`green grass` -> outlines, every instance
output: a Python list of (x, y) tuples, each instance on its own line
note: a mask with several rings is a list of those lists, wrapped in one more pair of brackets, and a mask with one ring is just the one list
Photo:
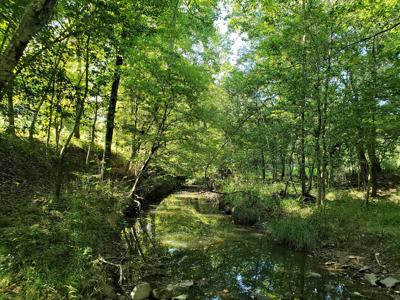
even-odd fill
[[(285, 199), (277, 200), (273, 198), (273, 194), (282, 188), (282, 185), (272, 185), (244, 182), (234, 182), (230, 181), (224, 187), (224, 191), (246, 190), (259, 197), (256, 205), (244, 194), (239, 193), (231, 195), (224, 199), (227, 205), (235, 207), (234, 212), (242, 218), (247, 219), (261, 219), (260, 222), (266, 222), (270, 237), (277, 242), (285, 244), (299, 250), (315, 250), (328, 245), (335, 245), (335, 249), (373, 253), (378, 252), (383, 256), (387, 264), (400, 264), (400, 209), (398, 191), (393, 189), (381, 197), (372, 200), (371, 204), (367, 208), (363, 203), (362, 198), (363, 194), (355, 190), (335, 190), (328, 194), (328, 200), (324, 208), (318, 208), (314, 205), (302, 205), (298, 199)], [(264, 212), (260, 218), (260, 211)]]
[(222, 190), (227, 194), (220, 200), (224, 210), (228, 213), (232, 213), (235, 224), (249, 225), (253, 225), (261, 221), (266, 218), (276, 217), (280, 216), (282, 212), (281, 205), (274, 194), (283, 188), (281, 184), (272, 185), (268, 185), (264, 183), (260, 183), (254, 182), (250, 184), (246, 182), (227, 181)]
[(325, 208), (319, 209), (315, 207), (309, 208), (304, 208), (294, 205), (286, 207), (286, 213), (284, 218), (271, 221), (272, 235), (276, 240), (290, 244), (297, 248), (304, 249), (314, 249), (325, 244), (335, 244), (338, 248), (359, 250), (370, 249), (377, 252), (385, 253), (389, 259), (395, 261), (400, 259), (400, 255), (398, 251), (400, 248), (400, 227), (398, 222), (400, 215), (400, 206), (390, 201), (383, 199), (377, 200), (366, 208), (360, 200), (348, 193), (342, 191), (338, 193), (336, 200), (328, 201)]
[(31, 199), (17, 199), (14, 210), (2, 217), (1, 222), (0, 255), (1, 259), (0, 276), (0, 294), (4, 295), (4, 299), (76, 299), (88, 296), (85, 292), (92, 293), (96, 290), (99, 296), (110, 292), (108, 287), (112, 284), (107, 278), (103, 270), (94, 264), (96, 257), (112, 253), (115, 246), (112, 241), (118, 241), (119, 235), (118, 215), (114, 211), (116, 200), (111, 195), (109, 188), (104, 185), (93, 184), (81, 177), (82, 181), (79, 186), (72, 184), (60, 203), (54, 203), (51, 196), (42, 195), (36, 196)]

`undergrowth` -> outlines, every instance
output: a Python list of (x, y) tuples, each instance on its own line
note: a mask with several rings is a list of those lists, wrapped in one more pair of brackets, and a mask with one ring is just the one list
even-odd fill
[[(359, 193), (355, 190), (335, 190), (330, 193), (325, 206), (319, 209), (313, 204), (304, 204), (296, 197), (281, 199), (276, 199), (277, 191), (282, 190), (282, 184), (271, 185), (258, 183), (240, 183), (231, 181), (224, 184), (224, 191), (228, 193), (223, 199), (224, 209), (229, 208), (235, 214), (245, 220), (251, 220), (251, 224), (257, 222), (264, 225), (270, 233), (270, 237), (276, 242), (286, 244), (298, 250), (314, 250), (322, 248), (328, 245), (334, 245), (335, 248), (374, 253), (379, 252), (385, 256), (386, 264), (400, 264), (400, 228), (399, 224), (400, 212), (400, 207), (392, 193), (380, 198), (375, 198), (369, 206), (365, 207)], [(246, 192), (229, 194), (235, 190)], [(251, 198), (257, 199), (256, 204)]]
[(1, 218), (0, 251), (1, 262), (0, 273), (0, 293), (6, 299), (77, 299), (93, 297), (112, 297), (112, 284), (100, 265), (96, 264), (96, 259), (99, 255), (114, 254), (118, 247), (111, 241), (118, 241), (120, 229), (118, 222), (118, 216), (115, 212), (116, 198), (106, 184), (93, 183), (82, 177), (79, 184), (73, 182), (59, 203), (55, 203), (51, 195), (36, 195), (29, 199), (16, 199), (14, 209)]

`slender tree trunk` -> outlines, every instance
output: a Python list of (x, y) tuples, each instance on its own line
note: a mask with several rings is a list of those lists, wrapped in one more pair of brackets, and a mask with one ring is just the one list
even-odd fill
[[(321, 144), (322, 122), (322, 108), (320, 90), (320, 75), (318, 74), (318, 78), (315, 87), (315, 91), (316, 95), (315, 95), (317, 102), (317, 125), (315, 137), (316, 138), (315, 145), (316, 166), (317, 172), (317, 187), (318, 191), (317, 196), (317, 206), (321, 206), (323, 202), (323, 186), (324, 184), (322, 172), (322, 157), (323, 155), (321, 149)], [(317, 70), (321, 69), (320, 68), (319, 63), (317, 66)]]
[[(371, 174), (371, 169), (369, 169), (369, 173), (367, 179), (366, 189), (365, 198), (365, 205), (368, 206), (369, 204), (370, 193), (371, 185), (371, 179), (370, 172)], [(371, 168), (371, 166), (368, 167)]]
[(376, 155), (376, 143), (375, 138), (373, 138), (370, 145), (368, 149), (368, 153), (370, 166), (369, 168), (370, 170), (370, 178), (371, 194), (372, 198), (377, 196), (378, 186), (378, 175), (380, 168), (379, 160), (378, 159)]
[(12, 136), (15, 136), (15, 113), (13, 99), (13, 86), (10, 82), (8, 90), (8, 98), (7, 96), (8, 101), (7, 114), (8, 120), (8, 124), (7, 133)]
[(103, 161), (103, 168), (106, 168), (108, 164), (111, 157), (111, 148), (113, 139), (114, 125), (115, 116), (117, 104), (119, 86), (120, 82), (121, 74), (120, 69), (123, 64), (123, 58), (121, 55), (117, 55), (116, 62), (116, 68), (114, 73), (109, 104), (108, 109), (106, 124), (105, 146), (104, 150)]
[(11, 27), (12, 22), (8, 22), (7, 28), (6, 29), (4, 33), (3, 32), (3, 37), (2, 41), (0, 45), (0, 53), (4, 52), (3, 51), (3, 49), (5, 45), (8, 38), (8, 34), (10, 33)]
[[(64, 45), (60, 50), (54, 64), (50, 79), (48, 84), (48, 88), (51, 88), (52, 93), (51, 94), (51, 102), (54, 98), (55, 92), (55, 81), (57, 76), (58, 70), (59, 65), (62, 59), (63, 51), (67, 44), (68, 40), (69, 39), (67, 39)], [(33, 137), (35, 133), (35, 130), (36, 122), (40, 112), (40, 110), (45, 101), (47, 97), (47, 96), (43, 95), (34, 113), (29, 129), (29, 140), (33, 140)]]
[(138, 155), (140, 146), (139, 147), (137, 139), (138, 121), (139, 101), (139, 97), (135, 95), (135, 99), (134, 104), (131, 96), (130, 101), (130, 114), (133, 119), (131, 121), (133, 122), (134, 126), (133, 131), (131, 135), (131, 155), (128, 166), (128, 172), (131, 172), (133, 168), (135, 159)]
[[(75, 121), (77, 124), (76, 131), (75, 129), (74, 136), (75, 138), (79, 139), (81, 138), (80, 127), (81, 120), (76, 118)], [(76, 115), (78, 115), (78, 112), (80, 108), (78, 107), (82, 104), (81, 103), (77, 103), (76, 106)]]
[(366, 187), (368, 180), (368, 162), (364, 151), (360, 145), (358, 148), (359, 168), (359, 179), (360, 177), (359, 184), (359, 188), (363, 187), (364, 188)]
[(128, 197), (132, 197), (135, 193), (138, 185), (139, 184), (143, 174), (144, 174), (148, 167), (150, 162), (160, 146), (153, 144), (151, 151), (147, 158), (138, 172), (133, 185), (128, 196)]
[[(60, 152), (59, 151), (58, 160), (56, 173), (55, 190), (55, 196), (56, 200), (59, 200), (61, 196), (62, 187), (63, 179), (65, 156), (66, 150), (67, 150), (74, 135), (76, 128), (77, 124), (75, 123), (74, 127), (68, 136), (66, 141)], [(84, 106), (82, 104), (80, 111), (77, 113), (81, 115), (83, 112), (83, 108)]]
[(285, 166), (286, 168), (285, 159), (285, 155), (282, 154), (281, 159), (281, 180), (283, 180), (285, 176)]
[(46, 143), (46, 150), (47, 150), (50, 143), (51, 131), (52, 124), (53, 120), (53, 105), (55, 93), (55, 81), (53, 82), (52, 93), (50, 102), (49, 113), (49, 117), (46, 134), (47, 134)]
[[(329, 34), (327, 44), (328, 42), (328, 56), (327, 67), (325, 76), (324, 89), (324, 96), (322, 106), (321, 132), (322, 153), (321, 170), (321, 179), (322, 183), (321, 192), (321, 200), (323, 204), (326, 199), (326, 187), (329, 186), (328, 177), (328, 154), (326, 138), (327, 132), (327, 125), (328, 111), (330, 91), (331, 69), (331, 59), (332, 37), (332, 32), (333, 30), (331, 25)], [(334, 7), (331, 8), (333, 13)]]
[(265, 182), (266, 178), (266, 173), (265, 158), (264, 151), (262, 147), (261, 152), (261, 162), (262, 178), (263, 182)]
[(307, 190), (307, 194), (311, 194), (310, 193), (313, 187), (314, 177), (315, 162), (313, 161), (310, 168), (309, 169), (310, 172), (309, 177), (308, 185)]
[(99, 105), (98, 104), (98, 95), (96, 95), (95, 102), (95, 112), (93, 122), (91, 128), (90, 141), (87, 152), (86, 159), (86, 168), (89, 166), (91, 151), (94, 145), (95, 137), (96, 139), (96, 126), (97, 122)]
[(286, 196), (290, 182), (292, 182), (295, 192), (296, 192), (295, 186), (293, 182), (292, 174), (293, 170), (293, 156), (295, 151), (297, 139), (297, 137), (294, 137), (292, 143), (290, 154), (289, 156), (288, 177), (285, 185), (284, 196)]
[[(80, 138), (80, 132), (81, 120), (83, 115), (84, 109), (84, 105), (88, 94), (89, 82), (89, 68), (90, 40), (90, 35), (87, 36), (86, 44), (85, 67), (85, 85), (84, 96), (82, 97), (78, 97), (78, 99), (76, 107), (75, 130), (74, 134), (75, 138)], [(78, 88), (79, 90), (79, 85)]]
[(34, 113), (30, 126), (28, 132), (29, 130), (29, 140), (31, 140), (32, 142), (35, 133), (35, 129), (37, 118), (39, 114), (41, 108), (45, 100), (46, 96), (42, 96), (42, 97)]
[(307, 60), (306, 55), (307, 55), (306, 50), (306, 32), (307, 28), (306, 19), (306, 7), (305, 0), (302, 0), (303, 22), (302, 52), (302, 85), (303, 83), (302, 91), (300, 107), (300, 132), (301, 130), (300, 137), (300, 168), (299, 172), (301, 184), (301, 190), (302, 196), (307, 196), (306, 183), (306, 172), (305, 167), (306, 163), (305, 154), (305, 117), (306, 95), (306, 84), (307, 80), (306, 67)]
[(13, 71), (22, 56), (27, 45), (34, 35), (40, 31), (49, 21), (53, 13), (57, 0), (32, 0), (29, 5), (27, 5), (21, 20), (15, 32), (14, 33), (8, 46), (4, 52), (0, 57), (0, 94), (1, 94), (6, 85), (13, 78)]
[(63, 129), (63, 125), (64, 121), (63, 116), (59, 116), (57, 119), (59, 120), (57, 121), (55, 121), (55, 125), (56, 141), (56, 150), (58, 153), (60, 145), (61, 133)]
[(273, 155), (271, 164), (272, 166), (272, 183), (275, 183), (277, 179), (277, 166), (276, 162), (275, 155)]
[(371, 127), (369, 137), (368, 153), (370, 166), (369, 169), (369, 174), (370, 178), (369, 183), (371, 187), (371, 196), (373, 197), (377, 196), (378, 184), (378, 173), (380, 169), (380, 165), (376, 153), (376, 146), (377, 134), (375, 120), (376, 105), (375, 103), (377, 96), (377, 90), (378, 74), (376, 52), (376, 39), (374, 37), (372, 47), (372, 76), (373, 82), (371, 86), (372, 91), (371, 94), (372, 108), (370, 112), (371, 118)]

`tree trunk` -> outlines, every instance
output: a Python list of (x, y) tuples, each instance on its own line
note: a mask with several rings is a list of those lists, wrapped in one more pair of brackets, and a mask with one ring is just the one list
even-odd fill
[[(49, 90), (51, 87), (51, 103), (54, 99), (55, 93), (55, 83), (58, 71), (58, 68), (60, 63), (62, 59), (63, 51), (67, 45), (68, 39), (67, 39), (64, 45), (60, 50), (54, 64), (50, 79), (48, 85)], [(39, 115), (40, 110), (45, 101), (47, 97), (48, 96), (42, 96), (42, 97), (37, 108), (34, 113), (29, 130), (29, 140), (33, 140), (37, 118)], [(50, 132), (48, 132), (48, 140), (50, 136)], [(51, 120), (49, 120), (49, 125), (51, 122)]]
[[(129, 173), (133, 170), (134, 166), (134, 161), (137, 156), (138, 156), (139, 152), (140, 145), (137, 140), (138, 120), (139, 102), (139, 98), (138, 96), (134, 96), (135, 100), (133, 104), (133, 97), (130, 97), (130, 109), (131, 121), (133, 124), (133, 130), (131, 134), (131, 156), (129, 161), (128, 166), (127, 172)], [(135, 170), (134, 169), (135, 176), (137, 175)]]
[[(321, 149), (321, 144), (322, 122), (322, 107), (320, 93), (320, 79), (318, 73), (318, 78), (317, 82), (315, 86), (315, 90), (317, 103), (317, 118), (318, 118), (316, 131), (315, 138), (316, 138), (315, 145), (316, 166), (317, 172), (317, 187), (318, 191), (316, 204), (320, 207), (323, 202), (323, 188), (324, 184), (322, 170), (322, 157), (323, 155)], [(320, 67), (318, 63), (317, 68), (319, 71)]]
[(275, 155), (272, 158), (272, 182), (275, 183), (277, 179), (277, 165)]
[(154, 155), (157, 151), (159, 147), (158, 145), (153, 144), (151, 151), (147, 158), (138, 172), (138, 173), (135, 180), (133, 185), (128, 196), (128, 197), (132, 197), (135, 193), (138, 185), (140, 181), (142, 178), (142, 176), (147, 169), (148, 166)]
[(369, 165), (370, 175), (370, 180), (371, 194), (372, 198), (377, 196), (378, 186), (378, 174), (380, 170), (380, 166), (379, 161), (376, 155), (376, 143), (375, 139), (373, 139), (368, 149), (368, 153), (370, 166)]
[(376, 103), (377, 94), (378, 72), (377, 59), (376, 57), (377, 53), (376, 41), (376, 37), (374, 37), (372, 47), (372, 76), (373, 82), (371, 85), (371, 94), (372, 108), (370, 108), (371, 123), (371, 131), (369, 135), (369, 144), (367, 149), (369, 158), (370, 165), (369, 170), (369, 184), (371, 188), (371, 196), (373, 197), (377, 196), (378, 184), (378, 173), (380, 170), (380, 165), (376, 153), (376, 147), (377, 133), (375, 121)]
[[(62, 189), (63, 178), (64, 168), (65, 155), (66, 151), (67, 150), (74, 135), (76, 128), (77, 125), (76, 122), (72, 130), (68, 136), (66, 140), (64, 145), (60, 151), (58, 157), (56, 177), (55, 186), (55, 196), (56, 200), (59, 200), (61, 195)], [(77, 114), (82, 115), (84, 106), (82, 104), (81, 108)]]
[(58, 152), (60, 144), (61, 133), (63, 128), (63, 117), (61, 114), (59, 117), (55, 119), (54, 126), (55, 126), (56, 144), (56, 151)]
[(48, 124), (46, 134), (47, 134), (46, 143), (46, 152), (50, 143), (51, 132), (51, 128), (53, 120), (53, 105), (55, 93), (55, 80), (53, 83), (51, 99), (50, 101), (49, 114)]
[[(333, 30), (331, 25), (327, 43), (328, 45), (328, 56), (327, 67), (325, 76), (324, 89), (324, 94), (322, 106), (321, 131), (322, 154), (321, 169), (321, 179), (322, 183), (321, 190), (321, 195), (322, 203), (326, 202), (325, 201), (326, 195), (326, 189), (329, 185), (328, 178), (329, 178), (328, 173), (328, 154), (326, 137), (327, 135), (327, 125), (328, 111), (330, 91), (331, 69), (331, 59), (332, 37), (332, 32)], [(330, 8), (333, 10), (333, 6)]]
[(96, 95), (95, 102), (95, 112), (93, 121), (91, 129), (90, 139), (90, 143), (88, 147), (86, 158), (86, 169), (89, 165), (90, 158), (91, 154), (91, 151), (93, 147), (96, 136), (96, 126), (98, 115), (98, 111), (99, 107), (98, 102), (98, 95)]
[(360, 145), (358, 149), (359, 167), (359, 188), (366, 187), (368, 180), (368, 164), (364, 150), (363, 150)]
[(314, 175), (314, 170), (315, 162), (312, 162), (311, 167), (309, 169), (310, 173), (309, 176), (309, 180), (307, 190), (307, 192), (305, 193), (310, 194), (311, 191), (313, 187)]
[[(81, 120), (83, 115), (84, 109), (84, 104), (88, 94), (89, 82), (89, 63), (90, 39), (90, 35), (87, 36), (86, 44), (85, 67), (85, 85), (84, 96), (82, 97), (78, 97), (78, 100), (76, 105), (76, 109), (75, 128), (74, 137), (79, 139), (80, 137), (80, 132)], [(78, 84), (78, 90), (80, 87), (80, 80)]]
[(306, 84), (307, 80), (306, 67), (307, 59), (306, 54), (306, 34), (307, 30), (306, 17), (305, 15), (306, 11), (306, 5), (304, 0), (302, 1), (303, 21), (303, 27), (302, 50), (302, 61), (301, 65), (302, 71), (302, 91), (300, 107), (300, 120), (301, 118), (300, 129), (301, 133), (300, 134), (300, 168), (299, 172), (301, 184), (301, 190), (302, 196), (307, 196), (306, 183), (306, 173), (305, 166), (306, 162), (305, 155), (305, 117), (306, 95)]
[(15, 32), (8, 46), (4, 52), (0, 57), (0, 92), (1, 94), (4, 88), (13, 76), (13, 71), (22, 56), (27, 45), (34, 35), (40, 31), (49, 21), (53, 13), (57, 0), (32, 0), (30, 4), (26, 7), (23, 15), (18, 27)]
[(8, 33), (9, 35), (12, 26), (12, 22), (8, 22), (7, 28), (6, 29), (3, 34), (3, 38), (1, 43), (0, 46), (0, 53), (4, 52), (3, 51), (3, 49), (5, 45), (8, 38)]
[(8, 98), (7, 96), (8, 101), (7, 114), (8, 120), (8, 124), (7, 133), (12, 136), (15, 136), (15, 114), (13, 102), (13, 88), (12, 84), (10, 84), (8, 90)]
[(42, 97), (34, 113), (30, 126), (28, 132), (29, 130), (29, 140), (32, 141), (34, 136), (35, 132), (36, 121), (39, 114), (41, 108), (45, 100), (45, 97), (47, 96), (42, 96)]
[(285, 176), (285, 168), (286, 166), (285, 161), (285, 157), (283, 154), (281, 157), (281, 180), (283, 180)]
[(120, 73), (120, 69), (123, 64), (123, 56), (118, 55), (116, 59), (116, 68), (114, 73), (109, 105), (108, 108), (107, 118), (106, 125), (106, 129), (105, 144), (103, 160), (104, 168), (107, 166), (111, 157), (111, 149), (113, 137), (114, 128), (114, 124), (116, 109), (118, 96), (118, 92), (120, 81), (121, 74)]
[(266, 179), (266, 173), (265, 158), (264, 151), (265, 150), (261, 149), (261, 163), (262, 177), (263, 183)]
[[(76, 117), (75, 122), (76, 122), (77, 126), (76, 125), (76, 129), (74, 133), (74, 137), (78, 139), (80, 139), (81, 136), (80, 131), (80, 126), (81, 120)], [(76, 116), (77, 116), (80, 109), (80, 107), (81, 103), (77, 103), (76, 106), (76, 110), (75, 108), (76, 114)]]

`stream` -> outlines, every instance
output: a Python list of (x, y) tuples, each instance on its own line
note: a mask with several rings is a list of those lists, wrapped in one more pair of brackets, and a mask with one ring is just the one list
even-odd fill
[(183, 280), (191, 280), (195, 283), (188, 293), (188, 299), (326, 299), (393, 299), (380, 291), (370, 287), (367, 283), (355, 280), (343, 273), (338, 272), (334, 273), (328, 271), (314, 258), (306, 253), (295, 252), (283, 246), (277, 246), (270, 243), (263, 233), (251, 228), (235, 226), (229, 216), (221, 214), (212, 202), (207, 200), (206, 196), (198, 192), (179, 192), (168, 197), (142, 217), (150, 235), (155, 239), (169, 256), (169, 276), (176, 281)]

